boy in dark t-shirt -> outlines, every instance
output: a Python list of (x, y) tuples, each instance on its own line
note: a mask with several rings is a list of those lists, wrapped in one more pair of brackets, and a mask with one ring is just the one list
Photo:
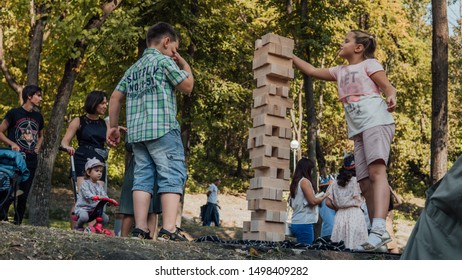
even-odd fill
[[(40, 149), (43, 139), (42, 130), (44, 126), (43, 115), (34, 109), (39, 106), (42, 100), (41, 93), (41, 88), (33, 85), (25, 86), (22, 92), (23, 104), (21, 107), (15, 108), (8, 111), (0, 126), (0, 140), (11, 147), (11, 149), (22, 153), (25, 158), (27, 167), (30, 172), (29, 179), (20, 184), (19, 188), (23, 193), (18, 196), (17, 208), (14, 218), (14, 223), (20, 225), (22, 221), (25, 212), (27, 200), (31, 185), (37, 166), (37, 155)], [(5, 213), (8, 213), (8, 209), (12, 202), (4, 204)], [(1, 220), (8, 220), (7, 214), (5, 217), (0, 217)]]

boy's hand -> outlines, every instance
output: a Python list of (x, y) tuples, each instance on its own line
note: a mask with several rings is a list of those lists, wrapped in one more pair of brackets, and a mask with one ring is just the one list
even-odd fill
[(120, 132), (118, 127), (112, 127), (108, 129), (106, 139), (107, 144), (112, 147), (116, 147), (117, 145), (120, 141)]
[(186, 60), (183, 58), (182, 57), (178, 52), (174, 52), (173, 55), (172, 59), (176, 62), (179, 67), (179, 68), (183, 69), (184, 65), (187, 64)]

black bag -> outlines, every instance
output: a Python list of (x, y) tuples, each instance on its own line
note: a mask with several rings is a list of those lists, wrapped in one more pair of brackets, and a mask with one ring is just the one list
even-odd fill
[(205, 204), (201, 206), (200, 209), (200, 213), (201, 221), (204, 221), (205, 215), (205, 214), (207, 210), (208, 205), (206, 204)]

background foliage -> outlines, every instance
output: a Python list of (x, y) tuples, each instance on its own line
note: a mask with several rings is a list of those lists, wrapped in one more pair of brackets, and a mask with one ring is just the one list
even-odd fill
[[(189, 179), (186, 186), (189, 191), (205, 191), (205, 187), (217, 177), (222, 178), (222, 186), (229, 192), (244, 192), (253, 174), (249, 164), (247, 147), (248, 130), (251, 125), (250, 112), (252, 105), (253, 76), (251, 67), (255, 40), (270, 32), (293, 38), (296, 42), (295, 54), (302, 55), (308, 48), (312, 64), (322, 68), (344, 63), (337, 56), (338, 46), (349, 29), (365, 29), (374, 34), (378, 41), (377, 59), (384, 65), (389, 78), (398, 90), (398, 106), (394, 116), (397, 124), (390, 165), (390, 182), (399, 191), (422, 195), (429, 183), (431, 104), (431, 23), (429, 19), (429, 0), (334, 1), (330, 0), (308, 1), (307, 22), (301, 22), (300, 1), (251, 0), (204, 0), (170, 1), (165, 0), (125, 1), (108, 19), (102, 28), (88, 35), (82, 27), (92, 14), (100, 8), (98, 1), (74, 0), (61, 0), (51, 1), (41, 0), (50, 5), (40, 67), (40, 85), (44, 90), (41, 112), (48, 119), (66, 59), (78, 55), (72, 45), (79, 36), (87, 36), (91, 41), (67, 110), (67, 121), (81, 113), (86, 94), (94, 89), (103, 90), (110, 94), (126, 69), (137, 59), (147, 27), (161, 20), (173, 24), (181, 34), (180, 52), (193, 67), (196, 83), (190, 101), (179, 95), (179, 120), (191, 127), (188, 157)], [(352, 143), (348, 140), (342, 107), (337, 101), (336, 84), (316, 81), (314, 85), (319, 136), (328, 164), (328, 172), (335, 173), (345, 150), (352, 150)], [(0, 7), (0, 24), (3, 29), (3, 44), (6, 62), (18, 82), (24, 84), (30, 26), (29, 10), (30, 0), (2, 0)], [(461, 153), (462, 147), (460, 130), (462, 118), (460, 89), (461, 61), (459, 54), (462, 48), (460, 29), (455, 29), (451, 37), (449, 116), (449, 161), (455, 161)], [(109, 170), (111, 185), (121, 185), (124, 167), (124, 151), (122, 145), (110, 153)], [(8, 86), (3, 76), (0, 76), (1, 115), (11, 108), (18, 106), (18, 97)], [(53, 185), (67, 184), (68, 155), (59, 154), (55, 165)], [(292, 84), (292, 98), (297, 99), (302, 77), (298, 73)], [(307, 154), (307, 144), (301, 141), (303, 154)], [(190, 114), (184, 114), (186, 108)]]

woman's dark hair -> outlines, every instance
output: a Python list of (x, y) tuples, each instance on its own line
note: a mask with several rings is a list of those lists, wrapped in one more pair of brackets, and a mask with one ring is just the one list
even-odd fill
[(22, 93), (23, 104), (27, 102), (29, 96), (33, 96), (34, 95), (38, 92), (40, 92), (43, 90), (39, 87), (34, 85), (28, 85), (23, 88)]
[(91, 91), (87, 96), (84, 106), (85, 111), (89, 114), (95, 114), (98, 105), (103, 102), (103, 101), (105, 97), (107, 101), (107, 96), (105, 92), (99, 91)]
[(345, 187), (352, 177), (356, 176), (354, 154), (348, 154), (344, 159), (344, 163), (342, 168), (340, 169), (339, 174), (337, 177), (337, 182), (339, 186)]
[(290, 187), (290, 197), (295, 198), (299, 181), (303, 178), (303, 177), (308, 179), (311, 183), (314, 190), (317, 192), (317, 188), (315, 184), (313, 184), (311, 175), (313, 171), (315, 165), (313, 160), (307, 158), (303, 158), (298, 161), (298, 162), (296, 166), (292, 181)]
[(171, 38), (169, 39), (174, 42), (179, 41), (180, 37), (179, 35), (174, 28), (170, 24), (163, 22), (159, 22), (148, 29), (146, 36), (146, 42), (148, 47), (152, 45), (153, 44), (157, 44), (165, 37)]
[(356, 176), (356, 172), (355, 169), (348, 170), (342, 167), (339, 172), (339, 174), (337, 177), (337, 184), (340, 186), (345, 187), (352, 177)]

